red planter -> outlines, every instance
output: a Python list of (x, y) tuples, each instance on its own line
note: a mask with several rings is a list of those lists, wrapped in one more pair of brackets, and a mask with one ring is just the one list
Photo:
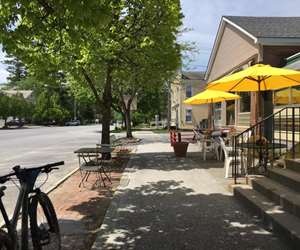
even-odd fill
[(173, 143), (173, 147), (175, 155), (175, 156), (180, 157), (186, 157), (186, 155), (188, 147), (188, 142), (175, 142)]

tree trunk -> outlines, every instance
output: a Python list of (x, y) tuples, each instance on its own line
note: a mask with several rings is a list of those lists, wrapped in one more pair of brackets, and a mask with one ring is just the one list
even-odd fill
[(124, 113), (125, 113), (125, 117), (126, 131), (126, 136), (127, 138), (131, 138), (133, 137), (132, 134), (131, 120), (130, 107), (126, 109)]
[(7, 118), (4, 118), (4, 128), (7, 128)]
[(168, 96), (167, 111), (167, 129), (170, 130), (171, 122), (171, 82), (169, 79), (167, 83), (169, 85), (167, 86), (168, 92)]
[(110, 144), (110, 128), (111, 116), (112, 96), (112, 69), (110, 64), (108, 64), (107, 69), (106, 76), (106, 80), (103, 95), (103, 104), (101, 108), (102, 108), (102, 133), (101, 144)]

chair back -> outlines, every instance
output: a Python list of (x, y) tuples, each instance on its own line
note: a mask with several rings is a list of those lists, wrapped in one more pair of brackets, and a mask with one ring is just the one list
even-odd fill
[(193, 128), (193, 132), (195, 136), (196, 140), (201, 140), (205, 138), (204, 134), (200, 133), (198, 130), (194, 129)]
[(222, 137), (219, 137), (219, 142), (221, 146), (222, 150), (224, 153), (225, 159), (229, 157), (229, 154), (224, 141)]

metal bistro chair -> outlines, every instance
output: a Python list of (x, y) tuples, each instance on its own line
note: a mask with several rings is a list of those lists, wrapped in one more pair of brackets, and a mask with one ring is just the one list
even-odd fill
[(106, 187), (105, 179), (106, 180), (108, 180), (111, 184), (111, 180), (110, 177), (104, 167), (104, 165), (101, 158), (101, 154), (96, 147), (95, 153), (80, 153), (78, 154), (79, 160), (79, 168), (81, 176), (81, 180), (79, 184), (79, 187), (84, 186), (84, 182), (88, 181), (88, 179), (92, 173), (96, 175), (97, 182), (101, 184), (102, 181), (104, 187)]

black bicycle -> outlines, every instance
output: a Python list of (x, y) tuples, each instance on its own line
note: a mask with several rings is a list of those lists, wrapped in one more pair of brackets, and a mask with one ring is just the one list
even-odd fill
[[(36, 188), (35, 183), (39, 174), (44, 173), (48, 174), (59, 166), (65, 163), (62, 161), (38, 167), (26, 169), (19, 166), (15, 166), (12, 173), (0, 177), (0, 184), (3, 184), (10, 180), (12, 181), (17, 180), (20, 184), (20, 190), (13, 215), (11, 220), (9, 219), (2, 200), (6, 186), (0, 186), (0, 210), (5, 223), (4, 229), (0, 229), (0, 250), (27, 250), (32, 247), (35, 250), (42, 250), (46, 249), (61, 250), (61, 243), (59, 227), (56, 214), (53, 206), (47, 195), (40, 190), (40, 187)], [(21, 214), (21, 230), (17, 229), (19, 218)], [(28, 226), (28, 221), (30, 221), (30, 233)], [(29, 239), (31, 236), (32, 245)]]

